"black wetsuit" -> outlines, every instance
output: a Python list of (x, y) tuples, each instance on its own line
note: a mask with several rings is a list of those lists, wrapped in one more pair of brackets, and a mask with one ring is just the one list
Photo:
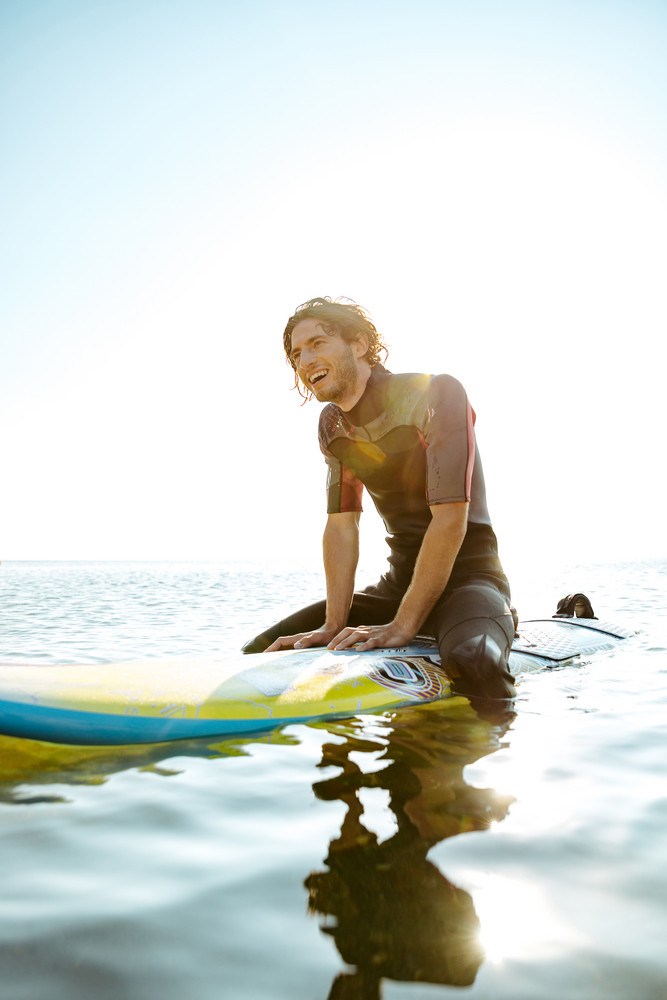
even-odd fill
[[(388, 530), (389, 568), (377, 584), (354, 594), (348, 622), (350, 626), (381, 624), (391, 621), (412, 578), (415, 562), (431, 517), (429, 506), (449, 502), (469, 502), (467, 530), (447, 585), (419, 632), (437, 638), (442, 659), (461, 694), (511, 698), (515, 692), (507, 663), (514, 631), (508, 582), (502, 568), (487, 508), (484, 479), (474, 433), (475, 417), (462, 385), (449, 375), (391, 374), (379, 364), (373, 368), (364, 395), (348, 413), (329, 403), (322, 411), (319, 426), (320, 445), (328, 465), (328, 513), (361, 510), (362, 491), (365, 486)], [(246, 652), (261, 651), (279, 636), (314, 630), (324, 624), (326, 603), (322, 601), (291, 615), (245, 645)]]

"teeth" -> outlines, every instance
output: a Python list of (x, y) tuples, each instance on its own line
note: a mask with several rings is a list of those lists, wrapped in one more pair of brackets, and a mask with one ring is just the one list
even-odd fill
[(312, 386), (323, 378), (328, 374), (328, 370), (324, 369), (323, 370), (319, 370), (315, 372), (310, 376), (309, 380)]

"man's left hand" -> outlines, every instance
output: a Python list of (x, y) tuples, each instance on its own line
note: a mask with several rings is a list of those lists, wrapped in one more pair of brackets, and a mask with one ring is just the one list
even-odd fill
[(354, 646), (360, 651), (368, 650), (376, 648), (393, 648), (407, 645), (416, 634), (391, 622), (385, 625), (371, 626), (346, 627), (330, 641), (327, 648), (335, 650), (345, 649)]

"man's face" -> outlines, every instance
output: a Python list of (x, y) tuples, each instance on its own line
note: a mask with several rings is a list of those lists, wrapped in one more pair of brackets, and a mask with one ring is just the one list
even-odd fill
[(304, 385), (320, 402), (334, 402), (344, 410), (350, 409), (360, 397), (365, 387), (369, 372), (368, 364), (361, 360), (367, 349), (367, 345), (362, 340), (347, 342), (336, 332), (326, 332), (314, 318), (307, 318), (297, 324), (292, 333), (291, 359), (295, 362), (298, 376)]

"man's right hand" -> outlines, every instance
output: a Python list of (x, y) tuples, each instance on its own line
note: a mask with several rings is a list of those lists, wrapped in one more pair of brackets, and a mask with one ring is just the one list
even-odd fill
[(277, 638), (264, 652), (269, 652), (287, 649), (302, 649), (313, 647), (327, 646), (330, 641), (340, 632), (340, 628), (328, 628), (325, 626), (311, 632), (306, 632)]

